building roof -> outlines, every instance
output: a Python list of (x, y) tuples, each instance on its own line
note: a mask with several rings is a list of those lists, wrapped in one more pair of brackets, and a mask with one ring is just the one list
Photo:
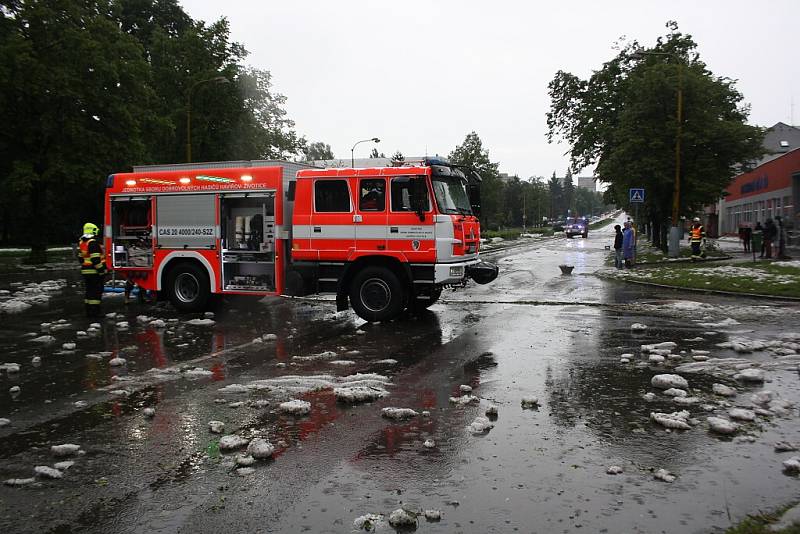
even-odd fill
[(788, 152), (800, 147), (800, 128), (786, 124), (782, 122), (779, 122), (766, 130), (763, 145), (767, 152), (763, 157), (752, 164), (753, 168), (773, 160)]

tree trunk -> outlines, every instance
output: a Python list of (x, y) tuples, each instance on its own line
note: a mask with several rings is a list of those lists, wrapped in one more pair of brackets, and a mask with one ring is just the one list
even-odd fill
[(30, 210), (29, 214), (30, 220), (29, 229), (31, 233), (30, 235), (31, 249), (29, 256), (22, 261), (27, 264), (44, 264), (47, 260), (47, 244), (48, 238), (47, 234), (49, 217), (45, 210), (46, 202), (46, 188), (39, 182), (35, 181), (32, 185), (30, 196)]

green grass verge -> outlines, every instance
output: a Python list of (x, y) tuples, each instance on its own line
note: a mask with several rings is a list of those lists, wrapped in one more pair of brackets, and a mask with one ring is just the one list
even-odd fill
[(747, 262), (743, 263), (717, 262), (702, 264), (663, 264), (656, 267), (642, 268), (612, 272), (611, 276), (618, 279), (645, 282), (680, 288), (723, 291), (744, 294), (754, 294), (800, 298), (800, 268), (776, 265), (773, 262), (761, 262), (757, 263)]
[(600, 228), (601, 228), (611, 223), (615, 219), (611, 218), (605, 218), (607, 219), (602, 219), (593, 223), (590, 224), (589, 227), (590, 230), (594, 230)]
[(778, 521), (780, 517), (789, 507), (785, 507), (778, 511), (770, 513), (761, 513), (757, 515), (750, 515), (738, 524), (726, 530), (725, 534), (760, 534), (777, 532), (780, 534), (800, 534), (800, 526), (794, 525), (775, 531), (769, 529), (769, 526)]
[[(481, 230), (481, 237), (483, 238), (490, 239), (494, 237), (500, 237), (504, 239), (518, 239), (523, 232), (523, 228), (510, 228), (496, 231), (490, 230)], [(537, 227), (533, 228), (527, 228), (525, 233), (532, 234), (543, 234), (550, 235), (553, 231), (551, 227)]]

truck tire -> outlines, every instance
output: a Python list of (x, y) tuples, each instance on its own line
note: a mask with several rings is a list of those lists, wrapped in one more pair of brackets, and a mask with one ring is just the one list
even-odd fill
[(168, 297), (173, 306), (180, 312), (194, 312), (203, 311), (207, 306), (210, 295), (210, 284), (206, 270), (192, 263), (181, 263), (170, 271), (166, 283), (165, 289)]
[(412, 300), (410, 304), (409, 309), (412, 313), (418, 313), (428, 309), (432, 305), (437, 302), (440, 297), (442, 292), (442, 288), (438, 288), (433, 290), (431, 295), (423, 299), (417, 298)]
[(584, 233), (583, 232), (582, 237), (585, 238), (583, 239), (588, 238), (588, 232)]
[(376, 266), (370, 266), (356, 273), (352, 280), (350, 287), (350, 297), (351, 305), (357, 315), (363, 319), (372, 322), (384, 321), (393, 319), (403, 311), (405, 298), (403, 286), (396, 274), (386, 267)]

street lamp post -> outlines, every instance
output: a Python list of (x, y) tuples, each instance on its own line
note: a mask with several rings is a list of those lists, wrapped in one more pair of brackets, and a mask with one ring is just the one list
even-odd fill
[(357, 145), (366, 142), (370, 142), (379, 143), (380, 139), (376, 137), (368, 139), (367, 139), (356, 142), (351, 149), (351, 168), (354, 168), (354, 150)]
[(677, 106), (676, 115), (677, 123), (675, 143), (675, 166), (671, 220), (671, 224), (668, 242), (668, 257), (678, 257), (681, 237), (681, 230), (679, 224), (681, 180), (680, 171), (683, 100), (682, 63), (681, 58), (676, 54), (668, 52), (652, 52), (640, 51), (633, 54), (638, 57), (649, 56), (665, 56), (675, 59), (678, 71), (677, 92)]
[(192, 84), (187, 92), (187, 108), (186, 129), (187, 133), (186, 152), (186, 159), (187, 163), (191, 163), (192, 159), (191, 140), (191, 100), (193, 92), (199, 85), (206, 83), (231, 83), (228, 79), (223, 76), (217, 76), (217, 77), (201, 80)]

